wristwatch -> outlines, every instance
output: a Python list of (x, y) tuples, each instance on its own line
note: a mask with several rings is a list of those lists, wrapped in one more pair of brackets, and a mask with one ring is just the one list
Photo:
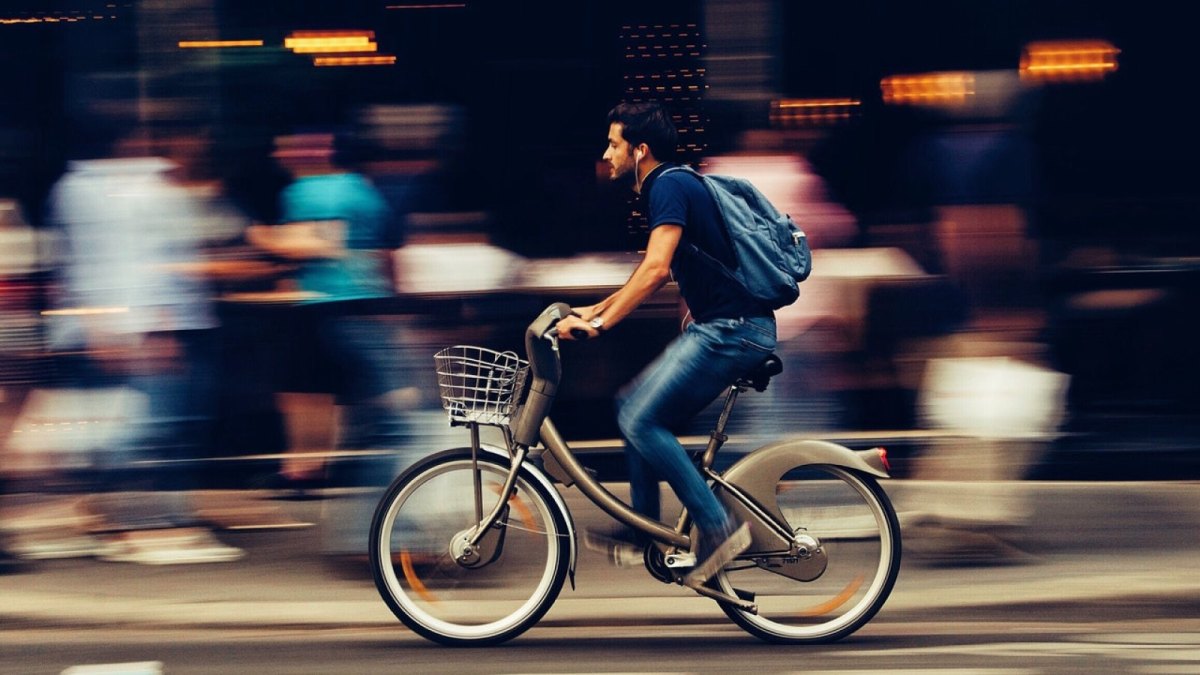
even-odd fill
[(603, 332), (605, 323), (604, 319), (600, 316), (596, 316), (589, 321), (589, 326), (595, 330)]

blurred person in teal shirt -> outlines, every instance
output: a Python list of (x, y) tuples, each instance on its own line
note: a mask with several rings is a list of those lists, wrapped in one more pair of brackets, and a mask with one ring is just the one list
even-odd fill
[[(403, 361), (395, 323), (380, 315), (369, 301), (392, 296), (395, 286), (391, 254), (400, 243), (392, 209), (369, 179), (337, 163), (337, 137), (328, 133), (305, 133), (277, 137), (273, 157), (294, 179), (280, 194), (280, 225), (250, 227), (246, 235), (249, 243), (298, 265), (289, 283), (299, 304), (299, 329), (279, 336), (281, 346), (293, 352), (281, 369), (280, 392), (332, 392), (345, 407), (337, 437), (338, 449), (379, 451), (330, 464), (319, 459), (285, 463), (284, 477), (303, 485), (321, 481), (364, 488), (383, 488), (408, 463), (402, 451), (407, 439), (405, 412), (408, 397), (403, 376)], [(339, 556), (365, 556), (367, 531), (377, 492), (373, 490), (332, 501), (327, 512), (326, 553)], [(290, 414), (311, 414), (303, 405)]]

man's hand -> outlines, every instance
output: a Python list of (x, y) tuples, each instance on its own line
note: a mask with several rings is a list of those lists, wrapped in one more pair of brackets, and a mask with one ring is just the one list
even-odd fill
[(246, 228), (246, 239), (249, 244), (278, 256), (297, 260), (342, 258), (345, 254), (344, 241), (345, 222), (337, 220), (325, 221), (301, 221), (271, 226), (253, 225)]
[(576, 340), (577, 338), (571, 332), (575, 330), (583, 330), (587, 335), (587, 339), (592, 339), (598, 337), (600, 333), (581, 317), (576, 315), (571, 315), (557, 322), (557, 330), (559, 339), (566, 340)]

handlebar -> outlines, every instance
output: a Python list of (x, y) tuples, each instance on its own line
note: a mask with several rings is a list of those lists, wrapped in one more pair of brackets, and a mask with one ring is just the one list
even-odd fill
[(558, 322), (573, 313), (569, 304), (559, 302), (552, 304), (541, 312), (527, 328), (525, 338), (525, 345), (532, 376), (529, 394), (520, 412), (513, 423), (514, 440), (529, 448), (539, 440), (541, 424), (548, 414), (554, 399), (561, 376), (561, 365), (558, 352), (558, 340), (554, 332)]
[[(578, 314), (573, 311), (564, 303), (555, 303), (542, 313), (543, 315), (554, 310), (554, 312), (562, 312), (565, 306), (568, 313), (557, 317), (549, 326), (541, 336), (545, 340), (552, 342), (556, 342), (558, 338), (557, 322), (569, 315), (578, 316)], [(571, 334), (574, 339), (583, 341), (584, 340), (590, 339), (591, 335), (583, 329), (576, 328), (571, 330)]]

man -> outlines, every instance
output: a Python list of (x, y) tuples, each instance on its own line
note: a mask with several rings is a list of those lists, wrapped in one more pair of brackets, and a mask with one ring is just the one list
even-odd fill
[[(184, 462), (199, 455), (211, 425), (216, 394), (213, 376), (216, 320), (209, 283), (196, 273), (205, 271), (196, 201), (170, 177), (177, 165), (152, 155), (148, 130), (135, 128), (121, 138), (122, 123), (89, 120), (71, 146), (74, 159), (50, 194), (49, 221), (61, 238), (61, 267), (50, 334), (52, 346), (61, 353), (68, 380), (90, 400), (105, 401), (132, 417), (118, 440), (107, 439), (96, 458), (106, 484), (91, 504), (101, 512), (109, 535), (95, 551), (103, 560), (149, 564), (220, 562), (239, 559), (244, 552), (218, 541), (201, 522), (188, 496), (195, 483)], [(49, 551), (29, 549), (27, 556), (50, 555)], [(154, 460), (163, 461), (162, 468), (145, 469)]]
[(633, 507), (648, 517), (659, 519), (658, 481), (665, 478), (689, 512), (699, 532), (696, 550), (697, 564), (686, 580), (691, 584), (702, 584), (750, 545), (748, 525), (737, 523), (720, 504), (671, 429), (696, 415), (732, 383), (772, 352), (776, 343), (774, 314), (726, 279), (696, 248), (731, 268), (737, 264), (716, 203), (701, 182), (685, 171), (669, 171), (677, 142), (677, 131), (665, 110), (655, 103), (620, 104), (609, 113), (608, 147), (603, 157), (609, 165), (612, 180), (631, 173), (649, 219), (650, 235), (644, 258), (625, 285), (596, 305), (574, 309), (577, 314), (558, 323), (559, 338), (571, 340), (573, 330), (583, 330), (592, 339), (613, 328), (673, 276), (691, 317), (682, 334), (618, 396), (618, 424), (627, 446)]

